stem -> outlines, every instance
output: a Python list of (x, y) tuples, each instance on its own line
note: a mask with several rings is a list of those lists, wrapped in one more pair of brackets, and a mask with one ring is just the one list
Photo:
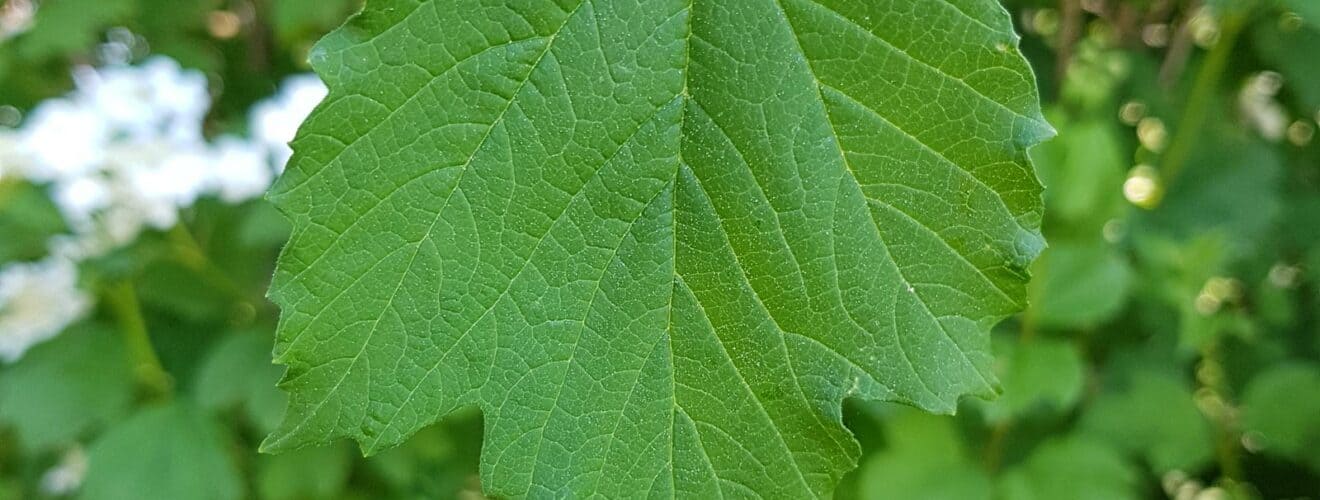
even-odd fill
[(108, 287), (106, 299), (118, 321), (120, 328), (129, 351), (133, 371), (141, 386), (147, 390), (152, 397), (168, 398), (172, 389), (172, 380), (161, 364), (150, 339), (135, 290), (130, 282), (122, 281)]
[(997, 473), (1001, 465), (1007, 436), (1013, 427), (1013, 419), (1005, 417), (992, 428), (990, 437), (986, 445), (984, 456), (984, 462), (986, 469), (992, 474)]
[[(1003, 450), (1008, 439), (1008, 435), (1015, 423), (1009, 415), (990, 428), (990, 439), (986, 442), (985, 457), (986, 470), (992, 473), (998, 472), (1003, 460)], [(1026, 310), (1022, 311), (1022, 325), (1018, 334), (1018, 348), (1025, 346), (1036, 338), (1036, 309), (1028, 305)], [(1037, 293), (1031, 293), (1033, 303)]]
[(1056, 86), (1061, 89), (1064, 84), (1073, 56), (1073, 50), (1080, 36), (1083, 20), (1083, 14), (1080, 0), (1060, 0), (1060, 10), (1062, 14), (1061, 27), (1058, 33), (1058, 45), (1056, 55)]
[(1225, 12), (1218, 39), (1200, 67), (1184, 109), (1183, 115), (1177, 125), (1178, 129), (1171, 142), (1161, 168), (1165, 192), (1183, 170), (1214, 98), (1215, 90), (1222, 75), (1227, 66), (1238, 37), (1246, 23), (1249, 12), (1249, 8), (1230, 8)]
[(1202, 390), (1208, 392), (1214, 404), (1202, 409), (1215, 425), (1217, 434), (1216, 453), (1221, 475), (1233, 484), (1240, 483), (1243, 477), (1240, 441), (1241, 438), (1236, 419), (1236, 409), (1230, 400), (1230, 389), (1223, 375), (1223, 368), (1220, 353), (1222, 348), (1218, 340), (1211, 340), (1203, 348), (1200, 372), (1206, 375), (1197, 377)]
[(1161, 85), (1167, 89), (1172, 87), (1181, 75), (1194, 45), (1191, 32), (1191, 21), (1201, 6), (1201, 0), (1191, 0), (1181, 16), (1181, 21), (1178, 25), (1160, 68), (1158, 79)]
[(209, 258), (201, 246), (183, 223), (178, 223), (170, 230), (169, 235), (178, 259), (184, 264), (198, 273), (215, 287), (224, 291), (240, 301), (247, 301), (248, 297), (240, 286), (235, 282)]

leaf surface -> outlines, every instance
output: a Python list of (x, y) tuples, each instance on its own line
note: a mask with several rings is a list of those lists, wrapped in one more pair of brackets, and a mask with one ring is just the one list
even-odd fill
[(81, 487), (78, 498), (85, 500), (122, 500), (153, 498), (188, 500), (234, 500), (242, 497), (242, 479), (228, 455), (229, 435), (211, 417), (187, 403), (177, 402), (142, 410), (99, 437), (89, 448), (87, 459), (87, 475)]
[(1027, 267), (1040, 250), (1041, 192), (1025, 150), (1051, 134), (1007, 14), (992, 0), (533, 1), (505, 2), (379, 0), (317, 46), (311, 60), (332, 91), (294, 140), (296, 155), (271, 195), (295, 226), (270, 293), (284, 311), (275, 349), (291, 399), (285, 421), (264, 446), (279, 451), (351, 436), (369, 453), (387, 448), (460, 406), (476, 405), (486, 418), (481, 483), (494, 496), (725, 496), (824, 497), (856, 462), (859, 447), (841, 423), (840, 402), (846, 397), (893, 400), (950, 413), (961, 395), (995, 393), (986, 333), (993, 324), (1022, 307)]

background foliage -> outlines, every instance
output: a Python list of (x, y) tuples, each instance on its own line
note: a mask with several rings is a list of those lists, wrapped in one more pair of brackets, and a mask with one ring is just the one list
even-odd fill
[[(841, 486), (839, 496), (866, 498), (1292, 498), (1320, 496), (1320, 149), (1314, 138), (1320, 107), (1320, 2), (1313, 0), (1007, 0), (1059, 137), (1032, 152), (1046, 189), (1048, 251), (1035, 265), (1029, 310), (1000, 327), (993, 338), (1004, 395), (994, 402), (965, 400), (957, 417), (931, 416), (893, 404), (850, 404), (846, 419), (866, 449), (860, 468)], [(256, 444), (278, 421), (285, 397), (272, 387), (281, 370), (269, 362), (277, 311), (263, 298), (275, 256), (288, 231), (282, 220), (260, 199), (236, 205), (207, 198), (185, 210), (174, 229), (146, 232), (129, 245), (81, 265), (80, 281), (96, 302), (87, 318), (0, 368), (0, 499), (78, 495), (90, 498), (443, 498), (480, 495), (475, 473), (482, 425), (475, 412), (453, 417), (391, 450), (365, 460), (349, 443), (281, 455), (258, 455)], [(206, 74), (214, 102), (204, 124), (208, 136), (247, 133), (249, 108), (273, 93), (287, 76), (304, 72), (309, 44), (353, 12), (355, 0), (7, 0), (0, 7), (0, 127), (18, 127), (38, 103), (70, 92), (74, 67), (165, 55)], [(47, 237), (66, 230), (45, 186), (0, 177), (0, 266), (41, 258)]]

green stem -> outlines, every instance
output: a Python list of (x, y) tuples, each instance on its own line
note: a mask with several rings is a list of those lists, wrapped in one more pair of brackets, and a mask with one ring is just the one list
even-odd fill
[(238, 300), (246, 302), (249, 298), (242, 288), (212, 261), (185, 225), (179, 223), (170, 230), (169, 235), (178, 260), (200, 274), (202, 278), (208, 280), (214, 287), (224, 291)]
[(119, 324), (121, 333), (128, 348), (133, 371), (140, 384), (153, 397), (168, 398), (172, 390), (172, 379), (162, 366), (150, 339), (145, 320), (142, 314), (136, 292), (131, 282), (122, 281), (107, 287), (106, 299)]
[(985, 448), (984, 457), (984, 464), (986, 469), (992, 474), (996, 474), (999, 470), (1001, 466), (1008, 434), (1011, 432), (1013, 425), (1013, 420), (1007, 417), (1000, 421), (992, 428), (990, 436)]
[(1162, 182), (1165, 192), (1181, 173), (1185, 166), (1215, 97), (1216, 88), (1228, 64), (1238, 38), (1247, 20), (1250, 9), (1244, 6), (1227, 8), (1220, 28), (1219, 37), (1201, 65), (1188, 98), (1184, 106), (1184, 112), (1177, 125), (1178, 129), (1170, 143), (1161, 166)]
[(1230, 398), (1230, 389), (1222, 374), (1223, 366), (1220, 352), (1222, 348), (1218, 340), (1212, 340), (1206, 344), (1202, 351), (1201, 370), (1210, 375), (1197, 377), (1202, 389), (1208, 391), (1217, 401), (1217, 405), (1208, 416), (1215, 425), (1217, 435), (1216, 454), (1222, 477), (1227, 480), (1230, 487), (1240, 483), (1244, 476), (1242, 468), (1241, 445), (1241, 433), (1236, 421), (1235, 410)]
[[(1015, 422), (1011, 415), (996, 423), (990, 430), (990, 439), (986, 442), (985, 453), (985, 462), (986, 470), (992, 473), (998, 472), (1003, 462), (1003, 452)], [(1036, 337), (1036, 309), (1028, 303), (1027, 309), (1022, 312), (1022, 324), (1018, 333), (1018, 347), (1031, 343)], [(1036, 303), (1036, 296), (1039, 296), (1034, 287), (1030, 293), (1032, 303)]]

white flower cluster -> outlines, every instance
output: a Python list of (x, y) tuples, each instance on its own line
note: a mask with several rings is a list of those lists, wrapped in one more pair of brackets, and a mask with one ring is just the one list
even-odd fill
[[(51, 255), (31, 270), (17, 265), (0, 273), (0, 359), (15, 359), (30, 345), (57, 333), (85, 312), (86, 295), (77, 289), (75, 263), (127, 244), (147, 229), (167, 229), (177, 224), (179, 211), (204, 196), (214, 196), (227, 203), (239, 203), (262, 195), (291, 155), (287, 143), (312, 109), (326, 94), (326, 89), (313, 74), (291, 78), (278, 95), (257, 105), (251, 117), (252, 138), (225, 136), (208, 142), (201, 127), (211, 104), (207, 81), (201, 73), (182, 69), (174, 60), (157, 56), (138, 66), (118, 65), (100, 69), (80, 68), (74, 72), (76, 88), (70, 95), (41, 103), (18, 130), (0, 130), (0, 182), (17, 178), (49, 186), (50, 195), (72, 231), (47, 243)], [(51, 280), (39, 287), (23, 277), (66, 268), (74, 279)], [(56, 310), (51, 302), (71, 305)]]
[(66, 259), (51, 258), (39, 262), (14, 264), (0, 270), (0, 361), (11, 362), (18, 359), (30, 346), (55, 336), (71, 322), (85, 314), (91, 305), (90, 299), (77, 288), (77, 271), (74, 263)]

